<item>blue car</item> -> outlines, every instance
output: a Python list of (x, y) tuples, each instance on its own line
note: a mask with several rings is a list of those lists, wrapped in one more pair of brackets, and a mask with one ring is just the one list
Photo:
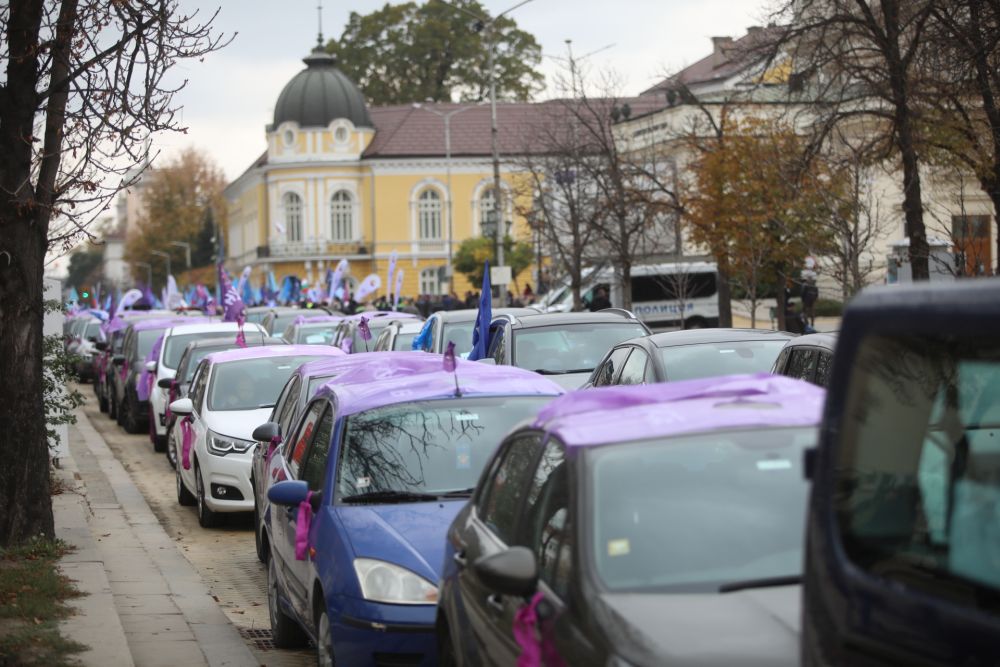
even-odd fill
[[(409, 352), (382, 352), (369, 354), (371, 362), (353, 366), (319, 389), (283, 445), (274, 452), (273, 472), (286, 478), (268, 488), (269, 505), (264, 521), (271, 550), (268, 566), (268, 598), (274, 641), (280, 647), (300, 646), (308, 637), (316, 643), (320, 665), (437, 665), (434, 625), (446, 530), (471, 494), (481, 472), (505, 432), (533, 416), (561, 391), (557, 384), (535, 374), (510, 367), (496, 367), (457, 360), (453, 372), (443, 369), (443, 356)], [(260, 432), (254, 438), (264, 440), (271, 434)]]

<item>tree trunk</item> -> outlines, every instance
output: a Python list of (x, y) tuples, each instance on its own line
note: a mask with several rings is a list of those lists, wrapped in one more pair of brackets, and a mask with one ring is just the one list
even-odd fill
[(723, 262), (718, 262), (718, 281), (717, 288), (719, 319), (719, 327), (728, 328), (732, 326), (731, 290), (728, 266)]
[(622, 300), (622, 307), (627, 310), (631, 311), (632, 307), (632, 293), (631, 270), (632, 262), (627, 258), (623, 258), (621, 262), (621, 278)]
[(783, 267), (775, 267), (774, 274), (777, 283), (776, 304), (776, 311), (777, 329), (780, 331), (789, 331), (786, 313), (788, 303), (786, 287), (787, 279)]
[(46, 243), (45, 229), (39, 226), (34, 212), (26, 210), (20, 217), (6, 205), (0, 207), (0, 311), (0, 431), (0, 457), (4, 462), (0, 467), (0, 546), (19, 544), (37, 536), (53, 537), (54, 529), (49, 484), (49, 458), (42, 383), (43, 331), (43, 272)]

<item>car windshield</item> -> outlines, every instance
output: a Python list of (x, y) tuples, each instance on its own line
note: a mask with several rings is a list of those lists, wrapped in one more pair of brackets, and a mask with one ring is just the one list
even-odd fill
[(591, 497), (589, 506), (594, 508), (591, 546), (598, 576), (610, 590), (621, 591), (704, 593), (742, 582), (801, 576), (803, 535), (808, 489), (800, 466), (805, 448), (816, 445), (817, 429), (796, 427), (714, 432), (596, 448), (586, 454)]
[(100, 321), (95, 320), (88, 323), (85, 330), (84, 337), (85, 339), (89, 339), (92, 337), (97, 337), (99, 333), (100, 329), (101, 323)]
[(476, 397), (414, 402), (373, 409), (348, 417), (338, 472), (337, 491), (338, 499), (397, 493), (443, 494), (451, 492), (468, 492), (475, 486), (483, 467), (504, 434), (517, 423), (535, 414), (551, 397)]
[(334, 337), (334, 333), (337, 326), (337, 322), (309, 325), (301, 325), (298, 329), (294, 343), (303, 344), (315, 344), (328, 345), (332, 343)]
[(258, 310), (254, 311), (249, 309), (245, 313), (245, 321), (248, 323), (261, 323), (268, 312), (267, 310)]
[(672, 381), (736, 374), (769, 372), (786, 342), (785, 340), (767, 340), (763, 341), (740, 341), (694, 344), (662, 348), (659, 352), (664, 366), (667, 380)]
[(138, 332), (137, 351), (138, 359), (144, 360), (148, 356), (156, 341), (163, 333), (167, 327), (143, 330)]
[(377, 339), (383, 328), (387, 326), (389, 322), (384, 320), (369, 321), (368, 325), (371, 333), (371, 339), (367, 342), (363, 340), (360, 326), (356, 324), (352, 326), (353, 330), (351, 348), (351, 352), (358, 352), (373, 351)]
[(237, 360), (216, 364), (214, 371), (208, 398), (208, 409), (215, 411), (250, 410), (273, 405), (291, 374), (302, 364), (321, 357), (310, 355), (298, 355), (286, 357), (271, 357)]
[(298, 317), (302, 315), (302, 312), (294, 312), (280, 313), (276, 314), (272, 323), (272, 331), (274, 335), (278, 335), (282, 332)]
[(472, 348), (472, 339), (475, 321), (457, 322), (444, 325), (442, 338), (445, 349), (449, 341), (455, 343), (455, 351), (460, 354), (471, 352)]
[[(209, 331), (171, 336), (165, 340), (165, 349), (163, 355), (163, 365), (170, 369), (175, 369), (180, 361), (182, 354), (189, 343), (200, 340), (232, 338), (235, 346), (236, 331), (228, 330), (224, 331)], [(244, 334), (248, 344), (260, 344), (263, 333), (247, 329)], [(217, 348), (211, 351), (218, 351)]]
[(398, 333), (393, 342), (393, 351), (412, 351), (412, 343), (419, 333)]
[(597, 322), (559, 325), (524, 329), (513, 333), (514, 345), (513, 364), (521, 368), (546, 373), (589, 372), (598, 364), (611, 347), (625, 340), (646, 335), (645, 329), (636, 322), (608, 323)]

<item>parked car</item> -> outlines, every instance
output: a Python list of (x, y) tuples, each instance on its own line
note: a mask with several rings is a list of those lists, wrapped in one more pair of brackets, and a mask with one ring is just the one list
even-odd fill
[(807, 526), (803, 603), (802, 664), (808, 667), (832, 665), (1000, 665), (1000, 520), (1000, 280), (984, 279), (942, 284), (896, 285), (862, 291), (846, 308), (838, 338), (819, 444), (807, 467), (812, 483)]
[[(430, 328), (430, 332), (420, 350), (428, 352), (443, 353), (449, 341), (454, 343), (456, 353), (464, 358), (472, 349), (472, 341), (473, 331), (478, 314), (478, 309), (463, 309), (448, 311), (439, 311), (430, 315), (424, 326)], [(507, 316), (523, 317), (538, 314), (539, 310), (530, 308), (497, 308), (492, 310), (492, 317)]]
[(816, 333), (793, 338), (787, 342), (772, 367), (772, 373), (804, 380), (828, 389), (837, 337), (835, 333)]
[(543, 409), (536, 420), (508, 435), (485, 468), (470, 502), (458, 513), (448, 530), (436, 626), (443, 665), (516, 665), (522, 649), (512, 632), (524, 612), (536, 613), (540, 621), (523, 629), (536, 647), (540, 636), (542, 655), (559, 657), (545, 662), (579, 667), (684, 665), (777, 667), (798, 665), (798, 629), (806, 487), (801, 475), (803, 452), (815, 443), (824, 390), (800, 381), (762, 374), (705, 379), (640, 387), (608, 387), (566, 395)]
[[(281, 646), (301, 645), (308, 636), (317, 644), (319, 665), (438, 665), (434, 623), (446, 527), (463, 505), (502, 433), (530, 416), (562, 390), (545, 378), (513, 368), (499, 368), (457, 360), (455, 373), (443, 371), (441, 355), (386, 352), (362, 355), (369, 363), (358, 364), (321, 388), (290, 437), (273, 456), (278, 480), (266, 492), (272, 505), (265, 520), (272, 553), (268, 563), (268, 598), (274, 641)], [(316, 511), (306, 532), (296, 537), (299, 505), (307, 500)], [(269, 425), (258, 428), (258, 439), (267, 440)]]
[(95, 371), (94, 360), (99, 352), (96, 347), (96, 343), (99, 342), (101, 319), (87, 317), (79, 318), (82, 322), (78, 332), (73, 335), (77, 338), (70, 345), (70, 352), (75, 355), (74, 368), (78, 377), (81, 382), (92, 382), (95, 377)]
[(374, 351), (413, 351), (413, 343), (424, 327), (425, 323), (415, 319), (401, 321), (394, 320), (382, 328), (375, 342)]
[(284, 383), (300, 364), (319, 358), (344, 354), (335, 348), (319, 346), (280, 345), (252, 347), (212, 353), (200, 362), (193, 379), (189, 395), (170, 404), (170, 411), (185, 422), (181, 427), (188, 431), (186, 448), (182, 437), (181, 464), (175, 468), (178, 502), (182, 505), (197, 505), (199, 524), (206, 528), (218, 525), (226, 513), (253, 511), (253, 491), (249, 482), (253, 428), (267, 418)]
[(255, 546), (260, 561), (266, 563), (270, 552), (264, 519), (269, 508), (266, 492), (271, 475), (278, 467), (271, 467), (272, 463), (278, 464), (271, 456), (282, 438), (287, 436), (294, 428), (308, 403), (320, 387), (354, 366), (370, 363), (367, 355), (359, 354), (325, 358), (302, 364), (291, 376), (285, 384), (268, 419), (268, 423), (276, 424), (277, 429), (269, 440), (256, 442), (253, 452), (251, 471), (251, 485), (254, 491)]
[(166, 329), (174, 325), (191, 323), (191, 318), (174, 316), (166, 318), (141, 319), (128, 325), (125, 331), (121, 352), (111, 357), (114, 370), (110, 377), (111, 400), (115, 405), (115, 416), (118, 423), (129, 433), (139, 433), (148, 427), (149, 413), (148, 393), (145, 398), (140, 398), (137, 382), (147, 371), (145, 364), (148, 356), (156, 342)]
[[(166, 392), (165, 424), (166, 430), (166, 455), (171, 467), (176, 467), (180, 443), (173, 429), (177, 417), (170, 412), (169, 406), (173, 401), (187, 396), (191, 382), (200, 361), (211, 353), (240, 348), (235, 338), (208, 338), (189, 342), (181, 354), (174, 377), (162, 379), (156, 382), (159, 389)], [(246, 338), (246, 346), (263, 345), (283, 345), (287, 342), (280, 338), (252, 335)]]
[[(151, 352), (151, 359), (146, 362), (147, 380), (150, 386), (147, 390), (150, 416), (150, 438), (156, 452), (166, 451), (167, 441), (166, 407), (169, 403), (169, 389), (165, 389), (159, 384), (165, 380), (171, 380), (175, 377), (177, 366), (186, 347), (189, 343), (200, 340), (219, 339), (230, 339), (235, 346), (240, 326), (235, 322), (210, 321), (176, 325), (165, 330)], [(261, 343), (266, 336), (262, 327), (257, 324), (245, 323), (243, 327), (244, 337), (248, 345)]]
[[(251, 315), (255, 318), (260, 317), (259, 321), (269, 335), (281, 335), (290, 323), (300, 316), (311, 315), (338, 314), (321, 307), (316, 307), (305, 309), (293, 306), (276, 306), (267, 308), (267, 312), (260, 316), (256, 311)], [(257, 309), (252, 307), (248, 312), (248, 321), (251, 321), (249, 312)]]
[(115, 355), (121, 354), (128, 323), (149, 319), (160, 319), (164, 317), (172, 317), (172, 315), (163, 311), (127, 310), (119, 314), (118, 320), (111, 320), (101, 331), (105, 340), (100, 340), (94, 345), (98, 352), (94, 361), (95, 373), (94, 390), (98, 400), (100, 411), (108, 413), (111, 418), (117, 419), (117, 403), (112, 400), (113, 392), (113, 374), (118, 371), (113, 361)]
[[(374, 351), (375, 343), (383, 327), (388, 326), (391, 322), (408, 320), (421, 321), (419, 316), (402, 312), (380, 311), (368, 311), (345, 317), (337, 326), (332, 344), (349, 353)], [(371, 333), (371, 340), (367, 341), (363, 339), (359, 325), (362, 317), (364, 317)]]
[(752, 329), (699, 329), (659, 333), (626, 341), (612, 348), (591, 375), (585, 386), (595, 386), (647, 384), (725, 375), (769, 372), (780, 352), (795, 335), (786, 332)]
[(327, 315), (301, 315), (295, 318), (285, 329), (282, 336), (287, 342), (294, 344), (310, 344), (331, 345), (337, 324), (347, 316), (341, 315)]
[(488, 355), (498, 365), (512, 365), (549, 376), (566, 389), (576, 389), (585, 383), (592, 372), (610, 348), (622, 341), (649, 334), (648, 328), (628, 311), (617, 309), (609, 309), (591, 313), (551, 313), (526, 316), (504, 315), (494, 318), (490, 326)]

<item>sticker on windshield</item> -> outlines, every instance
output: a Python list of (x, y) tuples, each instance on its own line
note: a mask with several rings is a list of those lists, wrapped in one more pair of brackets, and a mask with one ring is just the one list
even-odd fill
[(371, 481), (370, 477), (360, 477), (356, 479), (356, 488), (361, 489), (369, 487), (371, 485)]
[(471, 469), (471, 446), (467, 443), (459, 443), (456, 447), (456, 469), (462, 470), (465, 469)]
[(616, 539), (608, 541), (608, 556), (613, 557), (627, 555), (630, 553), (630, 543), (628, 539)]
[(470, 413), (458, 413), (455, 418), (458, 421), (479, 421), (479, 415)]
[(769, 459), (767, 460), (763, 460), (756, 463), (758, 470), (766, 471), (775, 470), (784, 470), (791, 469), (792, 465), (790, 461), (786, 459)]

